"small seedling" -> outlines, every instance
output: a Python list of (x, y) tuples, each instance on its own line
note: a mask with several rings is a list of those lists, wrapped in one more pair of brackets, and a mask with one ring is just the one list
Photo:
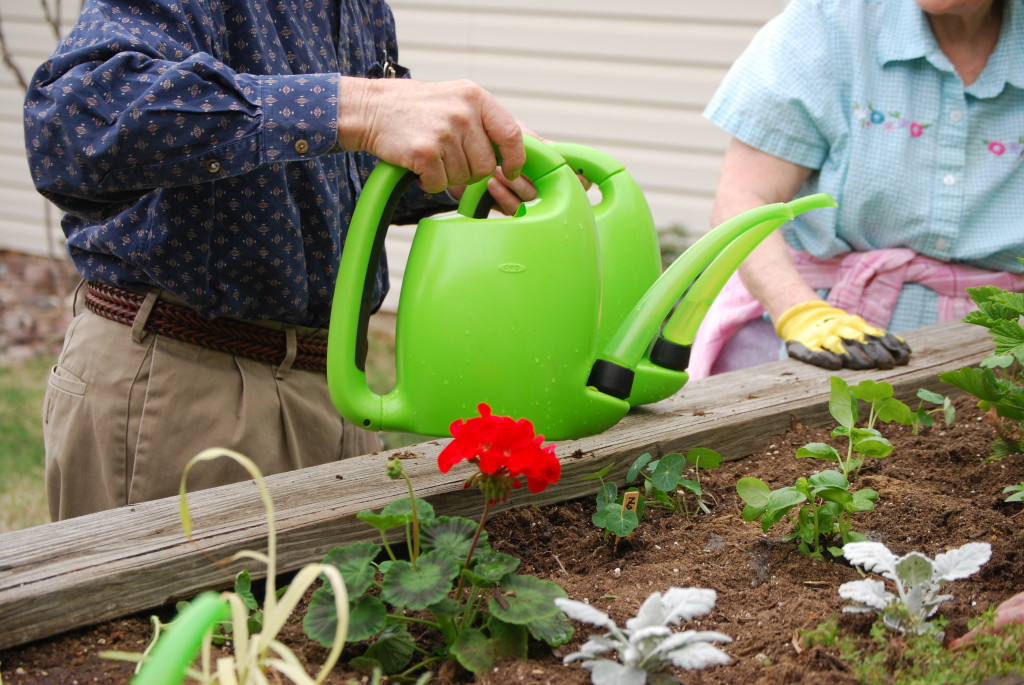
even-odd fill
[[(921, 387), (916, 394), (919, 400), (917, 409), (913, 417), (912, 426), (914, 435), (919, 434), (922, 428), (931, 428), (935, 423), (934, 414), (941, 414), (947, 427), (955, 421), (955, 410), (951, 398)], [(929, 409), (925, 407), (925, 403), (940, 405)]]
[[(737, 493), (745, 503), (742, 515), (744, 521), (761, 520), (762, 531), (766, 532), (783, 518), (792, 521), (794, 531), (785, 537), (785, 541), (798, 540), (798, 551), (810, 557), (821, 558), (826, 550), (835, 558), (842, 554), (842, 545), (853, 541), (866, 540), (865, 536), (852, 530), (851, 516), (854, 512), (872, 510), (879, 493), (869, 488), (852, 491), (847, 477), (835, 470), (826, 470), (805, 478), (799, 478), (794, 485), (773, 490), (762, 480), (752, 477), (741, 478), (737, 483)], [(828, 542), (838, 537), (841, 545), (828, 546)], [(794, 518), (789, 512), (798, 507), (797, 514)]]
[(1004, 494), (1009, 493), (1013, 493), (1003, 501), (1008, 502), (1024, 502), (1024, 480), (1020, 484), (1008, 486), (1002, 491)]
[(623, 538), (629, 535), (637, 528), (642, 517), (646, 504), (642, 497), (637, 500), (636, 507), (624, 507), (624, 500), (627, 492), (639, 492), (638, 488), (630, 488), (620, 494), (617, 485), (613, 482), (603, 480), (614, 466), (614, 461), (595, 473), (587, 476), (581, 480), (597, 480), (601, 483), (596, 496), (596, 505), (595, 512), (592, 516), (592, 522), (597, 527), (604, 530), (604, 539), (613, 534), (618, 538)]
[[(670, 627), (708, 613), (713, 608), (718, 596), (712, 589), (671, 587), (665, 593), (655, 592), (646, 599), (635, 617), (628, 620), (621, 630), (607, 614), (585, 603), (569, 599), (556, 599), (555, 604), (571, 619), (595, 625), (608, 631), (603, 635), (591, 635), (578, 652), (567, 655), (562, 661), (567, 664), (581, 659), (583, 667), (589, 671), (594, 685), (642, 685), (650, 679), (653, 684), (670, 665), (691, 670), (729, 663), (729, 657), (711, 642), (731, 642), (731, 638), (721, 632), (688, 630), (674, 633)], [(617, 660), (602, 656), (610, 652), (616, 653)]]
[(877, 542), (855, 542), (846, 545), (842, 552), (852, 565), (862, 566), (866, 571), (878, 573), (895, 584), (897, 595), (886, 591), (884, 581), (866, 579), (844, 583), (839, 589), (840, 596), (857, 603), (842, 610), (855, 613), (877, 611), (881, 613), (884, 625), (891, 630), (919, 634), (934, 633), (940, 641), (943, 633), (927, 621), (935, 614), (940, 604), (952, 599), (952, 595), (939, 594), (947, 582), (972, 576), (991, 558), (991, 546), (987, 543), (970, 543), (938, 555), (933, 560), (918, 552), (913, 552), (897, 558), (884, 544)]
[[(907, 425), (912, 424), (913, 414), (907, 405), (893, 397), (893, 388), (889, 383), (866, 380), (851, 388), (842, 378), (834, 376), (829, 378), (831, 387), (829, 405), (830, 413), (839, 424), (831, 433), (832, 438), (842, 436), (847, 438), (847, 448), (845, 457), (833, 447), (825, 443), (810, 443), (798, 449), (795, 458), (816, 458), (838, 463), (842, 474), (848, 478), (856, 477), (866, 458), (883, 458), (890, 454), (894, 446), (873, 427), (877, 419), (886, 422), (894, 421)], [(869, 402), (869, 415), (865, 427), (856, 427), (859, 420), (858, 400)]]
[[(649, 506), (653, 506), (688, 515), (700, 511), (710, 514), (710, 509), (705, 501), (699, 475), (701, 469), (709, 469), (718, 468), (723, 460), (720, 454), (708, 448), (693, 448), (684, 455), (677, 453), (668, 454), (654, 461), (649, 453), (643, 454), (634, 461), (627, 473), (626, 483), (636, 482), (638, 478), (643, 478), (645, 498)], [(696, 499), (696, 509), (690, 510), (686, 496), (687, 491)], [(682, 477), (691, 464), (695, 473), (693, 479)]]

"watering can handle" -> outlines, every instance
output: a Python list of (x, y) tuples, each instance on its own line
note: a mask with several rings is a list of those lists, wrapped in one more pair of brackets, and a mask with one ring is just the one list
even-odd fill
[[(550, 148), (563, 157), (573, 171), (599, 187), (613, 176), (624, 171), (624, 166), (613, 157), (596, 149), (573, 143), (553, 142), (548, 144)], [(479, 219), (487, 217), (494, 204), (494, 199), (487, 190), (487, 178), (466, 187), (459, 204), (458, 211), (465, 216)]]

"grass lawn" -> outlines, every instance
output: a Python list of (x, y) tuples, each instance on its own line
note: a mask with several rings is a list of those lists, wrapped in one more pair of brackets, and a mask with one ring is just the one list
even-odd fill
[(0, 366), (0, 533), (29, 527), (49, 522), (43, 477), (44, 469), (44, 454), (42, 436), (41, 411), (49, 370), (55, 361), (47, 356), (7, 366)]

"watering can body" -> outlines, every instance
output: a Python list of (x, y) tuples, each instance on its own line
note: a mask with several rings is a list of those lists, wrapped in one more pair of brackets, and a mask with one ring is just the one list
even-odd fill
[[(479, 220), (452, 213), (420, 220), (408, 257), (396, 317), (396, 387), (384, 396), (367, 390), (355, 339), (364, 335), (353, 323), (352, 288), (362, 289), (368, 264), (377, 264), (365, 242), (379, 234), (380, 199), (372, 203), (373, 193), (391, 196), (405, 170), (383, 167), (389, 178), (375, 170), (361, 194), (343, 252), (330, 329), (327, 376), (335, 404), (344, 416), (358, 425), (377, 430), (403, 430), (429, 435), (446, 435), (452, 420), (474, 414), (477, 403), (487, 402), (495, 413), (529, 417), (551, 440), (602, 431), (628, 410), (628, 402), (587, 387), (585, 382), (597, 350), (601, 291), (597, 236), (589, 200), (574, 173), (555, 152), (540, 142), (530, 145), (525, 173), (534, 181), (539, 199), (518, 216)], [(359, 283), (344, 283), (356, 273)]]
[[(618, 422), (633, 405), (667, 397), (685, 384), (688, 347), (710, 302), (746, 254), (773, 230), (793, 217), (791, 205), (780, 203), (752, 210), (721, 225), (700, 239), (661, 274), (653, 223), (644, 198), (623, 202), (636, 184), (605, 158), (569, 148), (562, 149), (576, 164), (575, 170), (555, 148), (526, 136), (527, 161), (523, 173), (535, 183), (538, 198), (511, 217), (481, 218), (454, 213), (420, 220), (403, 277), (396, 322), (396, 386), (383, 395), (369, 389), (364, 368), (372, 279), (398, 197), (414, 177), (403, 169), (380, 162), (364, 186), (350, 225), (339, 268), (328, 341), (328, 383), (333, 403), (346, 419), (365, 428), (444, 436), (454, 420), (476, 414), (476, 405), (485, 401), (496, 414), (528, 418), (548, 440), (571, 439), (599, 433)], [(578, 169), (628, 180), (600, 188), (609, 208), (594, 207), (575, 174)], [(820, 200), (804, 202), (799, 211), (828, 204)], [(615, 216), (616, 201), (632, 209)]]

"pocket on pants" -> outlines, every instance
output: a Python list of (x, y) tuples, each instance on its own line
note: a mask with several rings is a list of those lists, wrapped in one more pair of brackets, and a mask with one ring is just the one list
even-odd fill
[(44, 406), (44, 424), (49, 424), (54, 409), (64, 403), (71, 402), (84, 397), (88, 388), (88, 383), (57, 364), (52, 367), (49, 376)]

